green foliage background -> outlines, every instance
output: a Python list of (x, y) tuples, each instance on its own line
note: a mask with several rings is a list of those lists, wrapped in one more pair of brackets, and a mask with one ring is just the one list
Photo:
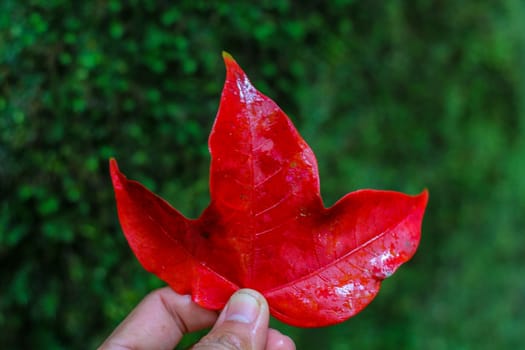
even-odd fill
[(3, 348), (78, 349), (95, 348), (147, 292), (163, 283), (142, 270), (129, 249), (118, 224), (108, 170), (108, 158), (115, 155), (125, 174), (144, 183), (190, 217), (197, 217), (208, 202), (208, 164), (207, 137), (217, 109), (224, 76), (221, 50), (232, 52), (257, 87), (280, 104), (315, 151), (319, 162), (323, 195), (328, 206), (348, 191), (360, 188), (392, 189), (416, 193), (428, 187), (430, 196), (421, 245), (414, 259), (384, 283), (381, 293), (365, 311), (341, 325), (310, 331), (273, 324), (294, 338), (299, 349), (520, 349), (525, 325), (525, 46), (525, 5), (523, 1), (450, 1), (422, 0), (302, 2), (282, 1), (241, 2), (105, 0), (80, 2), (62, 0), (32, 1), (0, 0), (0, 337)]

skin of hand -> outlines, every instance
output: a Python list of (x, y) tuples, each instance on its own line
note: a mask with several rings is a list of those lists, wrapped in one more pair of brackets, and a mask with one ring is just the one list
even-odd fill
[(98, 349), (101, 350), (171, 350), (177, 345), (185, 334), (213, 326), (210, 332), (190, 349), (195, 350), (295, 350), (295, 345), (291, 339), (274, 329), (269, 329), (269, 309), (265, 298), (259, 293), (250, 289), (242, 289), (234, 293), (219, 316), (214, 312), (202, 308), (192, 301), (190, 296), (179, 295), (166, 286), (147, 295), (143, 300), (115, 330)]

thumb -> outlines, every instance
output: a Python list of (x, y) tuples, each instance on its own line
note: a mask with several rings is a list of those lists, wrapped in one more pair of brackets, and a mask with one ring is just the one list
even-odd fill
[(193, 350), (217, 350), (221, 349), (228, 350), (264, 350), (266, 345), (269, 317), (269, 311), (267, 302), (261, 294), (251, 289), (242, 289), (233, 294), (219, 317), (216, 323), (208, 335), (201, 339), (198, 343), (194, 345)]

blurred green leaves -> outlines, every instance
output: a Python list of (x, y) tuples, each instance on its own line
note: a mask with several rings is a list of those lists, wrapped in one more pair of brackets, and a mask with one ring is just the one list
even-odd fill
[(180, 1), (172, 4), (150, 1), (73, 2), (60, 0), (23, 2), (7, 0), (0, 2), (0, 282), (0, 337), (5, 348), (93, 349), (148, 291), (163, 284), (142, 270), (127, 247), (119, 228), (107, 170), (108, 157), (115, 156), (126, 173), (146, 184), (190, 217), (197, 217), (208, 201), (208, 170), (207, 137), (216, 112), (225, 72), (219, 55), (223, 49), (232, 53), (259, 89), (272, 98), (289, 114), (318, 156), (323, 195), (328, 206), (349, 190), (368, 187), (416, 192), (429, 187), (430, 197), (419, 254), (393, 278), (385, 282), (377, 299), (362, 314), (336, 327), (305, 331), (275, 324), (295, 339), (300, 349), (452, 349), (521, 348), (525, 283), (523, 279), (525, 188), (525, 6), (519, 0), (469, 2), (403, 1), (378, 2), (336, 1), (326, 5), (314, 2), (265, 1), (257, 5), (239, 2)]

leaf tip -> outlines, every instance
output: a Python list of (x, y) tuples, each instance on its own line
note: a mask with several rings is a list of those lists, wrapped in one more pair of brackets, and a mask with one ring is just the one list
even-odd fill
[(124, 187), (123, 183), (123, 179), (124, 175), (120, 172), (117, 162), (115, 158), (111, 157), (109, 161), (110, 173), (110, 174), (114, 188), (119, 190), (123, 188)]
[(235, 61), (232, 55), (226, 51), (222, 51), (222, 56), (225, 62), (230, 61)]
[(113, 157), (112, 156), (109, 160), (109, 164), (110, 170), (111, 175), (112, 175), (119, 172), (119, 170), (117, 162), (115, 158)]
[(223, 51), (222, 53), (223, 59), (225, 63), (227, 72), (227, 75), (232, 77), (233, 79), (237, 79), (241, 78), (242, 81), (246, 76), (243, 70), (242, 69), (230, 53)]
[(429, 192), (427, 188), (426, 188), (418, 195), (417, 196), (420, 200), (423, 207), (427, 207), (426, 206), (428, 202), (429, 196)]
[(259, 98), (259, 93), (251, 83), (244, 71), (229, 52), (223, 51), (222, 54), (226, 68), (226, 79), (222, 97), (234, 95), (234, 99), (238, 100), (242, 103), (250, 103)]

